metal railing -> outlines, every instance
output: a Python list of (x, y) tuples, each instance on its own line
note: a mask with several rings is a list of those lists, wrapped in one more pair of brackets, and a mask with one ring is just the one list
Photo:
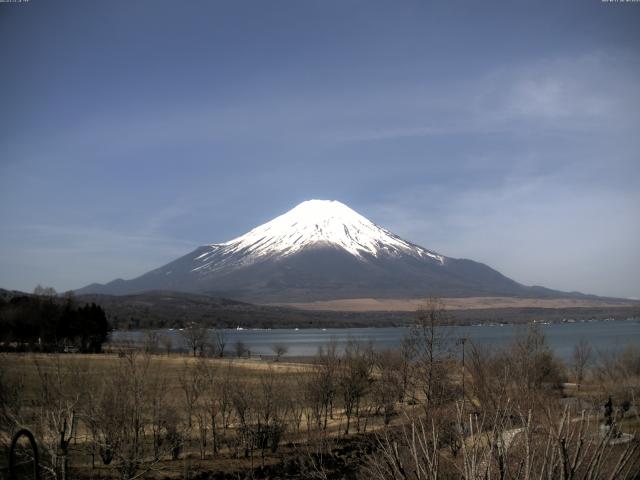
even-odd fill
[(21, 429), (16, 432), (12, 439), (9, 455), (9, 480), (17, 480), (16, 471), (16, 450), (19, 438), (25, 436), (29, 442), (33, 455), (33, 478), (36, 480), (40, 480), (39, 460), (37, 444), (33, 435), (28, 429)]

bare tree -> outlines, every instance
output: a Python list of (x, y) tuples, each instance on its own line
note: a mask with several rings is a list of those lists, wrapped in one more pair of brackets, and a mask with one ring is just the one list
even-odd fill
[(621, 448), (616, 448), (613, 441), (616, 434), (616, 429), (608, 429), (602, 434), (593, 434), (590, 425), (593, 419), (583, 411), (578, 418), (567, 406), (561, 413), (560, 418), (548, 425), (547, 434), (552, 443), (554, 448), (548, 452), (540, 469), (550, 477), (565, 480), (577, 478), (596, 479), (603, 478), (618, 479), (635, 478), (640, 467), (640, 440), (636, 438), (624, 443)]
[(159, 458), (162, 453), (166, 441), (168, 436), (167, 433), (170, 428), (171, 416), (174, 412), (169, 405), (167, 392), (168, 388), (168, 382), (166, 377), (162, 375), (152, 375), (148, 380), (148, 391), (149, 407), (150, 411), (149, 415), (151, 434), (152, 432), (153, 452), (154, 458)]
[(332, 415), (334, 400), (337, 394), (338, 383), (337, 372), (339, 365), (339, 361), (337, 353), (337, 345), (335, 341), (331, 341), (325, 346), (321, 346), (313, 362), (313, 369), (307, 377), (304, 386), (304, 392), (305, 402), (310, 411), (306, 414), (307, 422), (310, 423), (312, 419), (318, 429), (326, 430), (327, 426), (328, 420)]
[(391, 350), (385, 350), (375, 355), (375, 364), (378, 375), (377, 381), (373, 385), (374, 396), (378, 410), (381, 410), (385, 424), (389, 423), (395, 412), (396, 408), (396, 403), (402, 400), (404, 396), (403, 359), (400, 352)]
[(34, 357), (34, 362), (38, 373), (39, 385), (38, 383), (39, 409), (38, 418), (40, 422), (37, 432), (42, 444), (47, 451), (47, 457), (51, 459), (51, 466), (47, 468), (52, 477), (64, 480), (69, 478), (69, 446), (76, 436), (77, 430), (78, 413), (85, 398), (85, 380), (83, 370), (77, 362), (63, 363), (58, 355), (52, 365), (45, 365)]
[(508, 356), (507, 360), (511, 365), (511, 382), (514, 388), (512, 396), (518, 407), (522, 411), (545, 407), (546, 400), (551, 394), (560, 395), (563, 372), (563, 368), (550, 349), (543, 333), (538, 326), (530, 325), (525, 329), (517, 332), (507, 352)]
[(504, 399), (509, 397), (509, 390), (512, 377), (512, 363), (505, 352), (480, 346), (472, 342), (466, 365), (471, 377), (471, 397), (477, 401), (485, 413), (491, 415), (501, 410)]
[(214, 350), (217, 357), (223, 358), (224, 356), (227, 340), (224, 332), (220, 329), (216, 329), (213, 333), (212, 338), (213, 338)]
[(244, 342), (243, 342), (239, 340), (234, 344), (235, 355), (239, 358), (243, 356), (247, 353), (247, 348)]
[(232, 399), (233, 379), (234, 377), (230, 361), (226, 366), (221, 373), (221, 377), (219, 381), (217, 390), (218, 394), (216, 397), (218, 405), (217, 404), (217, 409), (220, 415), (220, 418), (223, 435), (225, 435), (229, 426), (232, 413)]
[(200, 354), (202, 354), (208, 338), (208, 330), (202, 325), (195, 323), (189, 323), (181, 332), (187, 346), (192, 353), (194, 357)]
[[(212, 452), (215, 456), (218, 453), (220, 444), (220, 427), (224, 424), (225, 408), (227, 405), (224, 400), (228, 393), (225, 387), (225, 378), (220, 379), (218, 366), (215, 363), (209, 362), (203, 365), (204, 380), (203, 391), (203, 408), (204, 418), (210, 427), (212, 439)], [(206, 441), (201, 440), (201, 448), (206, 447)], [(201, 433), (206, 431), (201, 427)]]
[(273, 344), (271, 348), (275, 355), (276, 356), (275, 361), (278, 362), (282, 356), (286, 354), (288, 352), (288, 348), (286, 345), (282, 344)]
[(157, 353), (159, 348), (159, 344), (160, 338), (158, 332), (150, 330), (145, 333), (144, 342), (144, 350), (146, 353), (153, 354)]
[(438, 446), (438, 432), (434, 423), (428, 426), (421, 420), (415, 420), (404, 426), (399, 434), (395, 435), (386, 429), (381, 433), (377, 435), (376, 453), (370, 456), (365, 466), (365, 471), (368, 477), (374, 480), (436, 480), (440, 478), (441, 462)]
[(167, 356), (170, 355), (173, 346), (173, 342), (172, 338), (169, 334), (165, 333), (164, 333), (160, 335), (159, 341), (167, 355)]
[(418, 311), (417, 322), (411, 329), (407, 340), (413, 361), (414, 379), (423, 394), (425, 411), (429, 414), (432, 407), (441, 405), (452, 397), (452, 384), (449, 378), (446, 365), (452, 358), (452, 343), (449, 330), (450, 319), (441, 300), (436, 298), (430, 298), (424, 308)]
[(283, 383), (281, 374), (277, 374), (271, 367), (260, 375), (260, 385), (256, 394), (256, 400), (254, 405), (255, 411), (255, 424), (253, 427), (256, 446), (261, 450), (261, 461), (264, 466), (265, 453), (269, 448), (273, 454), (277, 451), (282, 436), (286, 428), (289, 401), (287, 402), (288, 392)]
[(254, 411), (253, 411), (256, 397), (255, 392), (251, 390), (247, 382), (242, 381), (238, 378), (234, 378), (231, 387), (231, 400), (237, 421), (238, 425), (237, 430), (239, 440), (237, 445), (243, 448), (245, 457), (252, 457), (255, 444), (254, 442), (255, 438), (253, 434), (252, 427)]
[(579, 388), (584, 380), (587, 368), (592, 361), (593, 353), (591, 346), (585, 339), (582, 339), (575, 345), (572, 358), (572, 368), (575, 380)]
[(614, 397), (619, 408), (623, 408), (622, 415), (631, 412), (636, 415), (636, 420), (640, 423), (640, 413), (637, 407), (631, 410), (630, 405), (637, 405), (640, 398), (640, 350), (635, 344), (630, 343), (621, 351), (602, 352), (598, 354), (597, 364), (594, 370), (594, 376), (597, 381), (597, 386), (594, 401), (602, 405), (607, 397)]
[(178, 379), (183, 396), (183, 402), (186, 419), (186, 425), (191, 428), (196, 405), (201, 396), (204, 392), (206, 384), (206, 367), (204, 363), (206, 360), (202, 359), (197, 361), (191, 361), (185, 360), (181, 373)]
[(371, 377), (373, 364), (371, 356), (372, 350), (363, 348), (357, 341), (350, 340), (347, 344), (343, 361), (338, 371), (338, 381), (342, 394), (344, 410), (346, 420), (345, 435), (349, 435), (351, 421), (354, 416), (357, 420), (357, 429), (360, 430), (360, 413), (361, 401), (368, 389), (372, 381)]
[[(140, 354), (133, 349), (122, 353), (117, 364), (104, 377), (92, 403), (92, 411), (86, 413), (95, 444), (105, 465), (113, 465), (122, 480), (140, 478), (152, 470), (159, 468), (159, 462), (165, 449), (148, 449), (154, 444), (147, 438), (147, 433), (154, 430), (149, 427), (148, 410), (162, 385), (153, 382), (154, 375), (150, 368), (150, 356)], [(163, 446), (168, 447), (172, 442), (165, 442)]]

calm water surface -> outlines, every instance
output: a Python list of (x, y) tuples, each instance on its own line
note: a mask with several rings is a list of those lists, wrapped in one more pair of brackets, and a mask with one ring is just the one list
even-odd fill
[[(287, 356), (310, 356), (316, 354), (319, 348), (334, 339), (341, 348), (350, 339), (366, 342), (371, 341), (376, 348), (397, 348), (410, 329), (406, 327), (390, 327), (386, 328), (332, 328), (322, 329), (224, 330), (227, 342), (227, 351), (232, 352), (234, 343), (242, 340), (253, 355), (272, 355), (272, 345), (283, 344), (288, 347)], [(595, 351), (613, 351), (621, 349), (632, 342), (640, 347), (640, 319), (611, 321), (597, 321), (549, 324), (540, 325), (550, 347), (557, 355), (564, 359), (570, 359), (575, 344), (582, 339), (587, 340)], [(477, 344), (499, 347), (509, 343), (516, 332), (526, 327), (514, 325), (484, 325), (447, 327), (452, 339), (465, 337)], [(117, 331), (112, 333), (112, 341), (126, 341), (141, 342), (146, 334), (140, 331)], [(171, 336), (173, 348), (185, 348), (183, 339), (179, 330), (161, 330), (157, 331)]]

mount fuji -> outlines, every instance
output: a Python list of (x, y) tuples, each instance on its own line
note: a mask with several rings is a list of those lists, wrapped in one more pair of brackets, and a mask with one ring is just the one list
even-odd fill
[(583, 296), (519, 284), (486, 265), (471, 260), (450, 258), (407, 241), (373, 223), (339, 201), (310, 200), (239, 237), (223, 243), (202, 246), (175, 261), (130, 280), (117, 279), (106, 284), (93, 284), (76, 291), (80, 294), (128, 295), (152, 290), (179, 291), (228, 297), (257, 303), (300, 302), (357, 298), (393, 298), (497, 296), (543, 298)]

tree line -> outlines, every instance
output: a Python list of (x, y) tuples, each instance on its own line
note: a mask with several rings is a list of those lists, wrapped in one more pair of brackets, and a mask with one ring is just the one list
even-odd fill
[(0, 298), (0, 348), (9, 351), (23, 351), (27, 350), (52, 352), (73, 351), (84, 353), (100, 353), (111, 329), (103, 309), (94, 303), (82, 305), (77, 304), (72, 294), (67, 294), (62, 298), (57, 296), (54, 289), (37, 287), (32, 295), (14, 296), (7, 300)]

